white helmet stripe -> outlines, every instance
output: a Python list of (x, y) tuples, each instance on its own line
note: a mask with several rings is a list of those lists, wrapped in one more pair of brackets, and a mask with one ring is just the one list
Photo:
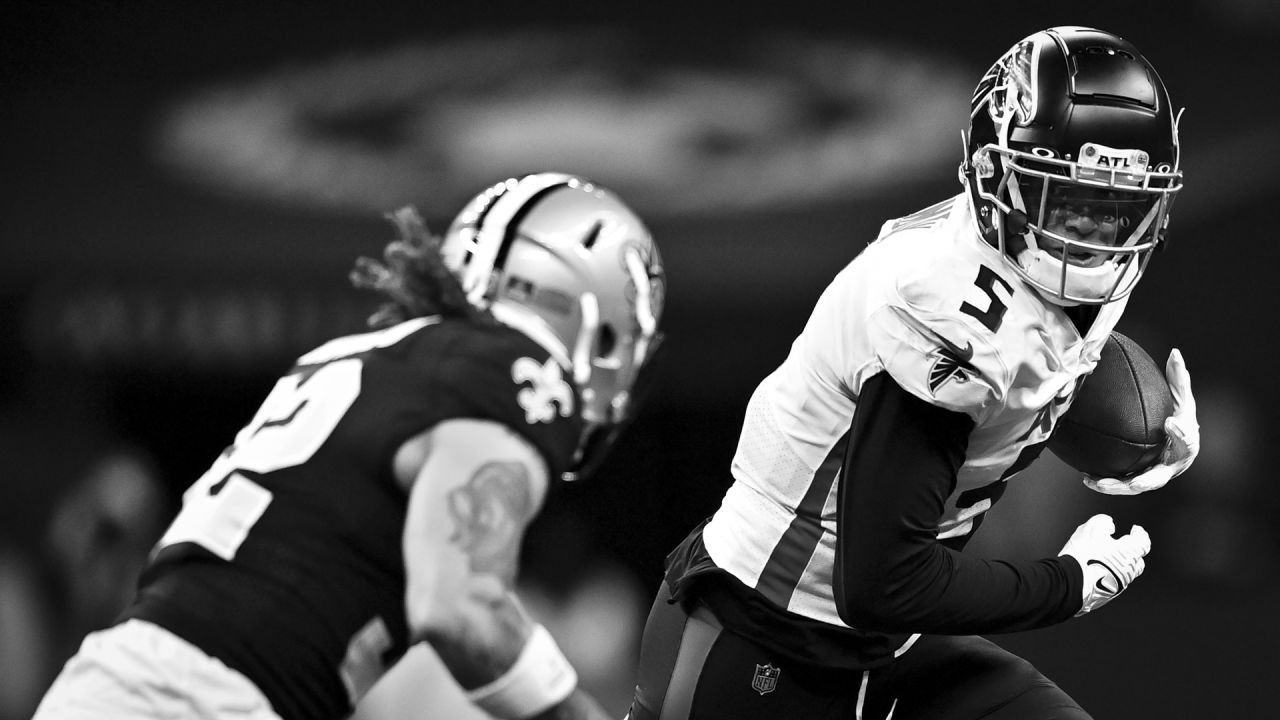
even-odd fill
[(486, 193), (487, 201), (483, 208), (478, 212), (474, 221), (469, 230), (469, 241), (465, 255), (461, 262), (463, 268), (469, 266), (476, 251), (476, 236), (478, 228), (483, 226), (488, 213), (496, 202), (509, 188), (509, 183), (503, 183), (495, 186)]
[(538, 198), (554, 187), (568, 185), (570, 180), (566, 175), (545, 173), (527, 177), (519, 181), (509, 180), (505, 190), (483, 214), (475, 230), (474, 250), (463, 270), (463, 286), (468, 289), (468, 299), (474, 303), (481, 302), (489, 288), (490, 276), (503, 258), (518, 229), (518, 220), (523, 217)]
[(533, 208), (543, 199), (558, 189), (571, 186), (570, 181), (551, 185), (540, 190), (532, 195), (513, 215), (508, 221), (495, 257), (493, 266), (495, 271), (499, 271), (505, 268), (506, 260), (509, 250), (517, 235), (524, 219)]

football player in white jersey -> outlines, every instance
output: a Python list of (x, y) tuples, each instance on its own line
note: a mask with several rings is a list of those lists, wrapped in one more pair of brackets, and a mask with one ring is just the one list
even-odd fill
[[(783, 363), (759, 384), (750, 401), (731, 470), (734, 480), (716, 513), (668, 556), (666, 577), (647, 623), (631, 720), (733, 718), (890, 718), (1088, 718), (1085, 710), (1028, 663), (977, 635), (1049, 626), (1100, 608), (1141, 574), (1151, 541), (1140, 526), (1120, 534), (1104, 514), (1085, 521), (1055, 556), (1031, 561), (991, 561), (960, 552), (1009, 482), (1038, 456), (1080, 383), (1092, 369), (1155, 250), (1164, 243), (1171, 203), (1181, 187), (1176, 113), (1156, 72), (1134, 46), (1110, 33), (1079, 27), (1055, 27), (1024, 38), (997, 61), (975, 90), (961, 171), (961, 194), (884, 225), (878, 237), (832, 279)], [(1135, 492), (1157, 488), (1188, 467), (1198, 450), (1198, 431), (1186, 368), (1175, 350), (1166, 368), (1178, 402), (1161, 463), (1134, 479), (1089, 479), (1097, 490)]]
[(362, 257), (352, 278), (388, 297), (370, 332), (335, 339), (302, 356), (210, 470), (184, 493), (183, 507), (154, 550), (135, 599), (114, 627), (88, 636), (45, 696), (35, 718), (235, 718), (317, 720), (346, 717), (366, 690), (414, 643), (427, 641), (476, 706), (497, 718), (605, 718), (597, 702), (577, 687), (577, 675), (545, 628), (530, 619), (513, 591), (523, 533), (561, 476), (586, 473), (633, 411), (635, 382), (656, 348), (666, 279), (658, 249), (641, 220), (611, 192), (578, 176), (542, 173), (498, 183), (473, 199), (441, 238), (431, 235), (411, 207), (391, 215), (401, 234), (377, 261)]

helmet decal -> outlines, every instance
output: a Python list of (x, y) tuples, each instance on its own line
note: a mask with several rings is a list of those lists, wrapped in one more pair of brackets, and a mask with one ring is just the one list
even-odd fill
[(1033, 87), (1036, 57), (1033, 52), (1034, 44), (1030, 38), (1018, 43), (991, 66), (976, 87), (971, 104), (971, 114), (976, 114), (984, 104), (989, 115), (997, 125), (1005, 125), (1014, 120), (1026, 124), (1036, 115), (1036, 93)]
[(988, 106), (989, 113), (998, 126), (1006, 126), (1012, 122), (1027, 124), (1036, 116), (1036, 92), (1033, 86), (1035, 56), (1032, 51), (1033, 43), (1027, 39), (1012, 48), (996, 66), (997, 71)]
[(665, 271), (651, 244), (647, 245), (636, 242), (628, 242), (620, 260), (622, 267), (630, 275), (625, 290), (626, 298), (634, 307), (638, 295), (647, 294), (647, 308), (643, 311), (656, 317), (661, 315), (665, 300)]
[(1082, 177), (1095, 178), (1105, 182), (1138, 185), (1147, 172), (1150, 156), (1146, 151), (1138, 149), (1121, 150), (1094, 143), (1085, 143), (1079, 150), (1079, 168)]

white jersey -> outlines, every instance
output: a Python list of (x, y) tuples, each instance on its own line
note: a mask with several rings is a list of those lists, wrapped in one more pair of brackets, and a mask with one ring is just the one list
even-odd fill
[(997, 250), (979, 240), (968, 204), (962, 195), (883, 225), (880, 236), (836, 276), (822, 295), (785, 361), (759, 384), (750, 401), (732, 468), (734, 483), (702, 533), (707, 551), (716, 564), (787, 611), (842, 627), (832, 594), (839, 466), (863, 382), (886, 371), (900, 387), (931, 404), (968, 415), (975, 423), (956, 482), (936, 531), (939, 539), (960, 538), (973, 530), (975, 518), (988, 510), (1008, 479), (1026, 466), (1049, 436), (1058, 417), (1067, 409), (1080, 379), (1094, 369), (1104, 343), (1124, 310), (1125, 299), (1104, 305), (1083, 339), (1062, 309), (1047, 302), (1009, 268)]

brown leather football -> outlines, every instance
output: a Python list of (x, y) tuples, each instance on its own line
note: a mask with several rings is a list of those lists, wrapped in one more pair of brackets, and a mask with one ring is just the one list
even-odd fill
[(1103, 349), (1097, 366), (1079, 388), (1071, 406), (1060, 420), (1047, 447), (1063, 461), (1075, 469), (1099, 477), (1128, 478), (1146, 469), (1158, 459), (1166, 439), (1164, 420), (1173, 413), (1173, 398), (1162, 368), (1136, 342), (1117, 332), (1112, 332)]

